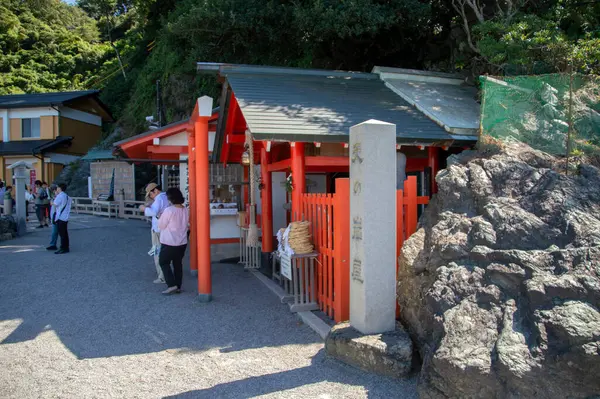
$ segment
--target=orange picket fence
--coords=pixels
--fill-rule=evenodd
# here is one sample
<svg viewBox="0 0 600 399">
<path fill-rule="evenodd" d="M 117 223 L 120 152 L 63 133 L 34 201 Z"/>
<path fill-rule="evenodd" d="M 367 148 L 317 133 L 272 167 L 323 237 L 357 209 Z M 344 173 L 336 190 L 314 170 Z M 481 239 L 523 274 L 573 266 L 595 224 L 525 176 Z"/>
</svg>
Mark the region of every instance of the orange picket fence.
<svg viewBox="0 0 600 399">
<path fill-rule="evenodd" d="M 341 178 L 336 180 L 336 194 L 303 194 L 302 214 L 294 219 L 310 221 L 312 240 L 316 250 L 319 254 L 316 270 L 315 288 L 317 293 L 317 302 L 321 310 L 336 322 L 340 322 L 349 319 L 350 252 L 350 196 L 349 179 Z M 415 176 L 410 176 L 405 182 L 405 190 L 397 190 L 397 259 L 405 240 L 416 231 L 418 219 L 418 205 L 423 205 L 429 203 L 429 197 L 417 197 L 417 180 Z"/>
</svg>

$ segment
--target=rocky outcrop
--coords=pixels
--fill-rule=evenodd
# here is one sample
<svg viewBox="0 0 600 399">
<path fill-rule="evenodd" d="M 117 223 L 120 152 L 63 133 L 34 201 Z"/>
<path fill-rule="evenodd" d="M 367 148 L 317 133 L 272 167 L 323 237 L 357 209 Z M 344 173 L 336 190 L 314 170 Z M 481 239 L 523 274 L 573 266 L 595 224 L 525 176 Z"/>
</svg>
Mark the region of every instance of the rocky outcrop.
<svg viewBox="0 0 600 399">
<path fill-rule="evenodd" d="M 564 398 L 585 398 L 600 394 L 600 206 L 600 172 L 592 166 L 581 166 L 577 175 L 567 176 L 559 172 L 556 158 L 515 143 L 489 153 L 467 152 L 449 159 L 449 166 L 437 175 L 438 191 L 421 219 L 420 229 L 403 246 L 398 279 L 398 296 L 402 320 L 407 327 L 423 360 L 419 386 L 422 398 L 510 398 L 515 397 Z"/>
<path fill-rule="evenodd" d="M 16 222 L 13 216 L 4 215 L 0 217 L 0 241 L 8 240 L 16 237 L 17 233 L 17 227 Z"/>
<path fill-rule="evenodd" d="M 57 183 L 66 183 L 69 195 L 73 197 L 88 197 L 88 178 L 90 175 L 90 162 L 83 160 L 77 160 L 66 166 L 56 180 Z"/>
</svg>

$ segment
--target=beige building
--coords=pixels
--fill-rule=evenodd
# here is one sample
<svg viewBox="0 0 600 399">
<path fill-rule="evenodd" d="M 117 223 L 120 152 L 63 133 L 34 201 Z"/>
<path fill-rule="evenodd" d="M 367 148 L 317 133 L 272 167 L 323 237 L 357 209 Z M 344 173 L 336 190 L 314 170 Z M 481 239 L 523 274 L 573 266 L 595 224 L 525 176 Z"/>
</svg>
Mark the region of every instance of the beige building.
<svg viewBox="0 0 600 399">
<path fill-rule="evenodd" d="M 102 131 L 102 123 L 112 121 L 112 117 L 106 106 L 98 98 L 99 91 L 79 91 L 77 92 L 65 92 L 0 96 L 0 178 L 12 186 L 12 174 L 9 166 L 19 161 L 26 161 L 32 165 L 30 181 L 41 180 L 52 182 L 60 173 L 64 166 L 74 161 L 84 154 L 101 139 Z"/>
</svg>

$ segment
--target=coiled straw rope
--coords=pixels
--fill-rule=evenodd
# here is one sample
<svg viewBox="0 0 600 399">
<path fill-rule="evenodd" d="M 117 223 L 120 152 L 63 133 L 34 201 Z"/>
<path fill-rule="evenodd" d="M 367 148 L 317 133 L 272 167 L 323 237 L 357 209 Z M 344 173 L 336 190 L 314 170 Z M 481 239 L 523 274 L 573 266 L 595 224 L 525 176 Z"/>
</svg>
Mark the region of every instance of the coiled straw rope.
<svg viewBox="0 0 600 399">
<path fill-rule="evenodd" d="M 313 252 L 314 248 L 310 241 L 311 237 L 310 232 L 310 221 L 298 221 L 290 223 L 290 230 L 287 241 L 288 244 L 296 254 L 307 254 Z"/>
</svg>

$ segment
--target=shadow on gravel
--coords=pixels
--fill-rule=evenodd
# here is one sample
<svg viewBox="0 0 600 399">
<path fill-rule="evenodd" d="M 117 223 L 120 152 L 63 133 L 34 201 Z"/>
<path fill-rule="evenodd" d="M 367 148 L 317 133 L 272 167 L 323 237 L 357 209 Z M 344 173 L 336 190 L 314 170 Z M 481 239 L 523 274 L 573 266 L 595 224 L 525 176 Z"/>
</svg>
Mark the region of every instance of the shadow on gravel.
<svg viewBox="0 0 600 399">
<path fill-rule="evenodd" d="M 227 383 L 219 384 L 207 389 L 190 391 L 175 395 L 164 397 L 164 399 L 193 399 L 234 398 L 250 398 L 288 390 L 307 385 L 315 384 L 326 381 L 346 385 L 360 386 L 365 388 L 369 398 L 383 398 L 396 397 L 405 399 L 416 398 L 415 389 L 408 389 L 406 394 L 400 391 L 404 382 L 368 374 L 348 366 L 343 365 L 327 357 L 323 348 L 312 359 L 312 365 L 287 371 L 248 378 Z M 399 391 L 390 393 L 390 385 L 382 384 L 382 380 L 389 380 Z M 410 384 L 410 380 L 406 379 L 407 384 Z M 329 367 L 322 367 L 324 363 Z"/>
<path fill-rule="evenodd" d="M 13 344 L 34 339 L 42 332 L 51 330 L 58 336 L 67 349 L 80 359 L 108 357 L 158 352 L 170 349 L 194 352 L 202 352 L 215 347 L 228 352 L 257 348 L 321 342 L 317 335 L 305 326 L 254 277 L 237 265 L 213 264 L 213 303 L 201 304 L 196 301 L 196 280 L 187 270 L 189 264 L 186 259 L 182 294 L 164 297 L 160 293 L 166 286 L 151 283 L 157 277 L 152 260 L 147 254 L 150 244 L 149 226 L 143 222 L 122 224 L 104 219 L 99 227 L 72 231 L 71 238 L 72 243 L 71 254 L 57 256 L 44 250 L 47 238 L 45 234 L 32 234 L 12 241 L 1 249 L 0 258 L 0 321 L 21 320 L 17 328 L 0 336 L 0 345 Z"/>
</svg>

